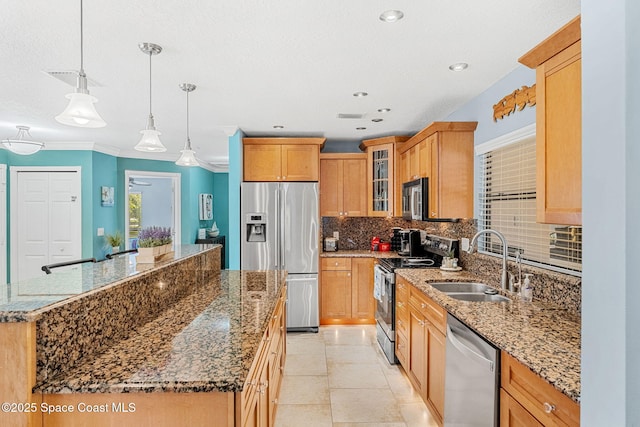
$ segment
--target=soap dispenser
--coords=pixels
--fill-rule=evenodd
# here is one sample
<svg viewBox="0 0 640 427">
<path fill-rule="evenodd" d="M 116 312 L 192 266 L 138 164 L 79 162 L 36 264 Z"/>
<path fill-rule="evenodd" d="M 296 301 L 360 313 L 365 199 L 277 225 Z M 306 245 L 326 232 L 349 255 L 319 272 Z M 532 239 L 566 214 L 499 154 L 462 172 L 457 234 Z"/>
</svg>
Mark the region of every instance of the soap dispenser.
<svg viewBox="0 0 640 427">
<path fill-rule="evenodd" d="M 526 302 L 532 302 L 533 296 L 533 286 L 531 283 L 530 276 L 532 276 L 532 274 L 525 274 L 525 278 L 523 283 L 521 292 L 522 296 L 522 300 Z"/>
</svg>

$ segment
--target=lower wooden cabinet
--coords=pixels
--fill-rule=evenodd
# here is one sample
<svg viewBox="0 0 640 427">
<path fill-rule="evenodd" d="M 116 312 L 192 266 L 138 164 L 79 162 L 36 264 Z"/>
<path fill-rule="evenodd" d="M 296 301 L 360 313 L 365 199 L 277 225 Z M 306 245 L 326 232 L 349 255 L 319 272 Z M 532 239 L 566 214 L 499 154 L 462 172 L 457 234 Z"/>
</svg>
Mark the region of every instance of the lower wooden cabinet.
<svg viewBox="0 0 640 427">
<path fill-rule="evenodd" d="M 373 258 L 336 258 L 321 258 L 320 288 L 320 324 L 375 324 L 375 301 L 373 297 Z"/>
<path fill-rule="evenodd" d="M 444 390 L 445 358 L 446 344 L 445 337 L 446 311 L 403 278 L 397 275 L 396 286 L 396 355 L 407 374 L 415 389 L 419 391 L 421 396 L 438 422 L 442 425 L 444 410 Z"/>
<path fill-rule="evenodd" d="M 501 426 L 534 426 L 541 425 L 580 426 L 580 411 L 579 404 L 573 401 L 507 353 L 503 351 L 501 355 L 501 399 L 500 408 Z"/>
</svg>

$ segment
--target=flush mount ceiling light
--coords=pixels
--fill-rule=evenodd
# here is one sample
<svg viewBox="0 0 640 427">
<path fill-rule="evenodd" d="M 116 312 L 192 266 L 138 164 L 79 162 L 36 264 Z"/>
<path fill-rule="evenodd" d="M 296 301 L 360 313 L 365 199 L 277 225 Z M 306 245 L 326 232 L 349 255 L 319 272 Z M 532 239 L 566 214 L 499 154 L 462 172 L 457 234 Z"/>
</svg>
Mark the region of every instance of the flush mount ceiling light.
<svg viewBox="0 0 640 427">
<path fill-rule="evenodd" d="M 468 64 L 466 63 L 460 62 L 462 63 L 456 63 L 449 66 L 450 71 L 459 72 L 463 71 L 468 68 Z"/>
<path fill-rule="evenodd" d="M 14 138 L 2 140 L 2 144 L 7 150 L 20 155 L 30 155 L 35 153 L 44 147 L 44 143 L 33 140 L 29 132 L 30 127 L 24 126 L 16 126 L 18 130 L 17 134 Z"/>
<path fill-rule="evenodd" d="M 377 110 L 378 112 L 382 113 L 386 113 L 391 111 L 391 109 L 389 108 L 381 108 Z"/>
<path fill-rule="evenodd" d="M 366 92 L 361 91 L 353 93 L 353 96 L 356 97 L 363 97 L 368 96 L 368 93 Z"/>
<path fill-rule="evenodd" d="M 141 131 L 142 136 L 139 142 L 134 148 L 139 151 L 148 152 L 165 152 L 166 148 L 159 139 L 160 132 L 156 130 L 152 110 L 152 70 L 151 59 L 153 55 L 157 55 L 162 51 L 162 47 L 156 44 L 150 43 L 140 43 L 138 46 L 141 51 L 149 56 L 149 114 L 146 129 Z"/>
<path fill-rule="evenodd" d="M 195 157 L 195 153 L 192 149 L 189 134 L 189 93 L 196 89 L 196 86 L 193 84 L 187 83 L 183 83 L 179 85 L 181 89 L 186 92 L 186 107 L 187 139 L 183 150 L 181 150 L 181 156 L 175 163 L 176 165 L 183 166 L 199 166 L 199 164 Z"/>
<path fill-rule="evenodd" d="M 80 68 L 77 79 L 77 84 L 75 92 L 65 95 L 69 99 L 69 103 L 64 111 L 59 115 L 55 117 L 56 121 L 64 124 L 78 127 L 95 128 L 105 127 L 106 123 L 97 112 L 94 105 L 99 100 L 89 94 L 87 87 L 87 78 L 83 66 L 83 2 L 80 0 Z"/>
<path fill-rule="evenodd" d="M 396 10 L 388 10 L 384 12 L 379 16 L 380 20 L 384 22 L 391 23 L 396 22 L 402 19 L 404 15 L 402 11 Z"/>
</svg>

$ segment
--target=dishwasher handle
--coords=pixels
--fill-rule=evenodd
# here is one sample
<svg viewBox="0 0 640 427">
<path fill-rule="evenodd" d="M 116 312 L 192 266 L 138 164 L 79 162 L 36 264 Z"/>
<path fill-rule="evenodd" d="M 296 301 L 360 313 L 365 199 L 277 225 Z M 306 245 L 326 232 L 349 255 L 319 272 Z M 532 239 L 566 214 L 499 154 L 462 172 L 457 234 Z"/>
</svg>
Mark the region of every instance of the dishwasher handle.
<svg viewBox="0 0 640 427">
<path fill-rule="evenodd" d="M 478 360 L 481 364 L 485 364 L 487 369 L 491 372 L 494 372 L 495 364 L 494 362 L 477 353 L 477 352 L 464 345 L 461 341 L 457 339 L 455 334 L 449 325 L 447 325 L 447 338 L 455 348 L 463 354 L 470 358 Z"/>
</svg>

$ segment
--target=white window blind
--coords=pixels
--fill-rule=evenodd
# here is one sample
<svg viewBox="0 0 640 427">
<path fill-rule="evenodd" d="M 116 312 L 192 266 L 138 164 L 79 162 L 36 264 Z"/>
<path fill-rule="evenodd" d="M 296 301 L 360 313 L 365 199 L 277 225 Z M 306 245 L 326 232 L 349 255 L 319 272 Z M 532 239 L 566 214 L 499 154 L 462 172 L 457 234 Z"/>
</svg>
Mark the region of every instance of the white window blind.
<svg viewBox="0 0 640 427">
<path fill-rule="evenodd" d="M 540 224 L 536 222 L 536 155 L 535 136 L 486 152 L 480 156 L 480 207 L 478 229 L 495 229 L 506 237 L 511 257 L 519 250 L 524 262 L 542 267 L 574 274 L 581 271 L 582 227 L 560 225 Z M 479 250 L 488 253 L 502 254 L 501 241 L 494 236 L 485 234 L 479 242 Z"/>
</svg>

